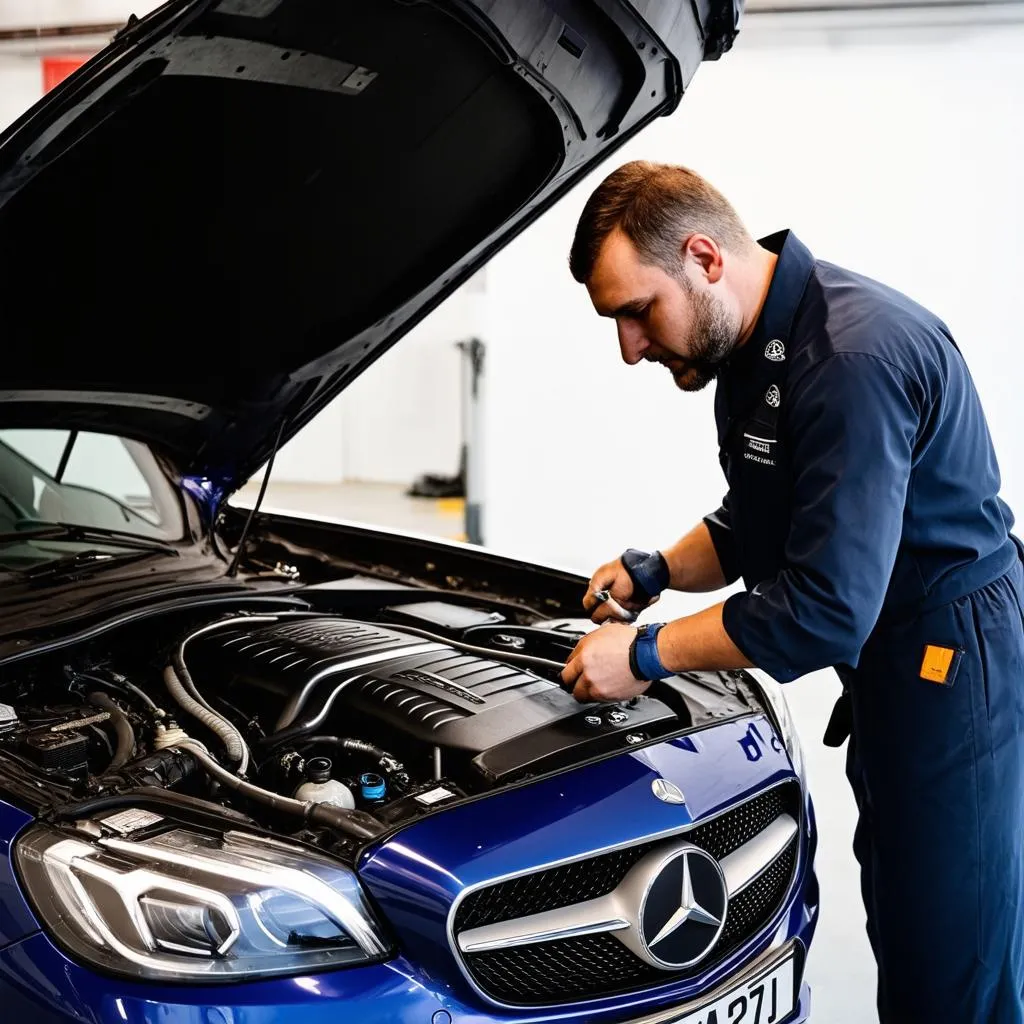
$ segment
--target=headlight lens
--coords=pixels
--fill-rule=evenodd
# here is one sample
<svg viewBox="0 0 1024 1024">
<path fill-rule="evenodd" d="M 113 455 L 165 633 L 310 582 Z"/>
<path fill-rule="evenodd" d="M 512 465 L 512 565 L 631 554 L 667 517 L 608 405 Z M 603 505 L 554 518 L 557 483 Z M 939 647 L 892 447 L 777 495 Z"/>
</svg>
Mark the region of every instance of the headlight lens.
<svg viewBox="0 0 1024 1024">
<path fill-rule="evenodd" d="M 795 771 L 801 778 L 805 778 L 805 764 L 803 751 L 782 686 L 774 679 L 760 669 L 747 669 L 747 673 L 754 679 L 770 711 L 782 742 L 789 756 Z"/>
<path fill-rule="evenodd" d="M 41 919 L 58 941 L 83 961 L 120 974 L 149 979 L 223 981 L 334 968 L 383 958 L 390 948 L 353 872 L 343 866 L 295 846 L 233 831 L 217 837 L 178 828 L 138 841 L 81 834 L 39 825 L 30 829 L 16 844 L 15 857 L 27 892 Z"/>
</svg>

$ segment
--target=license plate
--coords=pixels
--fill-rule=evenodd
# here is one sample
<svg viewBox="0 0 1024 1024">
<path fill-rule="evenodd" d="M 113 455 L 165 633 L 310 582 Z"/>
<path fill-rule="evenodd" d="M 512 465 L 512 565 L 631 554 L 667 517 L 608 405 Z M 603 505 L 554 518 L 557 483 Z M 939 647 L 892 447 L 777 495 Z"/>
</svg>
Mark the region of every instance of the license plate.
<svg viewBox="0 0 1024 1024">
<path fill-rule="evenodd" d="M 672 1024 L 782 1024 L 796 1009 L 795 959 L 791 956 L 784 961 L 768 967 L 765 971 L 740 983 L 700 1009 L 674 1020 Z"/>
</svg>

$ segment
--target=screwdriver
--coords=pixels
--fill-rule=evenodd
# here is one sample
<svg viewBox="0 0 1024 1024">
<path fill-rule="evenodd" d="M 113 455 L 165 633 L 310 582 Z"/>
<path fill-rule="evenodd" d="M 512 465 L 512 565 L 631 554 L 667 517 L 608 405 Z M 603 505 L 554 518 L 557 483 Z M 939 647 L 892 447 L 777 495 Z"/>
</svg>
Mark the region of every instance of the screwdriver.
<svg viewBox="0 0 1024 1024">
<path fill-rule="evenodd" d="M 622 621 L 627 623 L 631 623 L 635 621 L 637 617 L 637 613 L 623 608 L 615 599 L 611 597 L 609 590 L 605 589 L 597 591 L 590 592 L 597 602 L 601 604 L 607 604 L 613 615 Z"/>
</svg>

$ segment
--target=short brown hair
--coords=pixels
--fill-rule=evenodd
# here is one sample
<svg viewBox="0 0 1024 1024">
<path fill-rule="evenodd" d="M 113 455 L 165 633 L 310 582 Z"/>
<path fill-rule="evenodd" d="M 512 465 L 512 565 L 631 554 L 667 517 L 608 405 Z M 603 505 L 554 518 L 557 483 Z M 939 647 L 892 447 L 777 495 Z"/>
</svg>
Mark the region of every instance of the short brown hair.
<svg viewBox="0 0 1024 1024">
<path fill-rule="evenodd" d="M 590 277 L 604 241 L 617 228 L 621 228 L 636 248 L 642 260 L 671 271 L 679 266 L 681 240 L 698 232 L 715 240 L 720 246 L 742 252 L 755 244 L 732 205 L 706 180 L 684 167 L 643 161 L 633 161 L 622 166 L 605 178 L 588 200 L 579 220 L 569 256 L 571 274 L 578 282 L 585 283 Z"/>
</svg>

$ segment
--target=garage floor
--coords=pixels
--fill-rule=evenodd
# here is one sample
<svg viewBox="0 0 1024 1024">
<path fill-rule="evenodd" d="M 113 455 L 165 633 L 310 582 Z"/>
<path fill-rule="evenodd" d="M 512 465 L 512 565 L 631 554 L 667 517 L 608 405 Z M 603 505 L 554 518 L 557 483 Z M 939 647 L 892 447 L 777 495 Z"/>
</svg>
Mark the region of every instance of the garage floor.
<svg viewBox="0 0 1024 1024">
<path fill-rule="evenodd" d="M 264 507 L 355 521 L 458 540 L 464 539 L 463 503 L 462 499 L 441 499 L 411 498 L 406 495 L 404 485 L 381 483 L 350 482 L 331 484 L 275 482 L 271 480 L 264 501 Z M 246 504 L 253 502 L 258 494 L 259 481 L 242 489 L 240 496 Z"/>
<path fill-rule="evenodd" d="M 874 1004 L 875 968 L 865 934 L 857 867 L 850 849 L 855 819 L 854 803 L 843 774 L 845 751 L 823 747 L 820 740 L 840 685 L 832 672 L 820 672 L 787 686 L 786 692 L 802 739 L 820 833 L 817 863 L 821 892 L 821 918 L 808 966 L 808 977 L 813 989 L 813 1020 L 827 1024 L 871 1024 L 877 1020 Z M 307 514 L 354 520 L 453 539 L 463 539 L 462 502 L 408 498 L 400 485 L 359 483 L 329 484 L 271 483 L 263 506 Z M 253 501 L 259 485 L 245 488 L 241 494 L 244 504 Z M 666 596 L 660 609 L 668 618 L 673 614 L 671 594 Z M 693 609 L 678 609 L 677 615 Z"/>
</svg>

